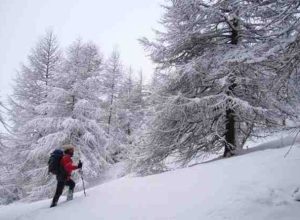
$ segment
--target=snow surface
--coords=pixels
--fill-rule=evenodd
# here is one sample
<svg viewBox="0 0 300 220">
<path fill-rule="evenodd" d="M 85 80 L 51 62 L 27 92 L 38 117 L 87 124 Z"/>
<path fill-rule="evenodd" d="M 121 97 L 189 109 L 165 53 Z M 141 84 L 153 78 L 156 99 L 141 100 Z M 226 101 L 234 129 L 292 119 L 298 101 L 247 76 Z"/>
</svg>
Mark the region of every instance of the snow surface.
<svg viewBox="0 0 300 220">
<path fill-rule="evenodd" d="M 59 206 L 49 209 L 50 200 L 45 200 L 33 203 L 17 203 L 0 207 L 0 220 L 63 220 L 67 219 L 78 220 L 195 220 L 203 219 L 208 220 L 230 219 L 243 220 L 282 220 L 300 220 L 300 202 L 295 201 L 298 195 L 296 191 L 300 185 L 299 169 L 300 165 L 300 144 L 295 145 L 287 158 L 283 158 L 289 147 L 273 148 L 274 141 L 269 141 L 269 150 L 265 142 L 259 151 L 251 151 L 247 154 L 197 165 L 187 168 L 145 177 L 126 177 L 103 184 L 87 190 L 88 197 L 84 197 L 82 192 L 76 193 L 73 201 L 65 202 L 65 197 L 60 198 Z"/>
</svg>

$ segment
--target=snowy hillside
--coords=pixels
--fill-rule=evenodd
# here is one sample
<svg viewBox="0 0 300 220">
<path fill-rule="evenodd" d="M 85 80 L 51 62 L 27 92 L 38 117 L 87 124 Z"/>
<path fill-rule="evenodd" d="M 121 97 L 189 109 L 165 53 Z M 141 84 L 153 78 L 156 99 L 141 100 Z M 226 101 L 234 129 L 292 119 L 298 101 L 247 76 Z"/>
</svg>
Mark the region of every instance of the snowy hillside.
<svg viewBox="0 0 300 220">
<path fill-rule="evenodd" d="M 209 219 L 214 220 L 223 219 L 264 220 L 268 219 L 277 220 L 298 220 L 300 215 L 300 203 L 294 200 L 293 193 L 300 185 L 299 169 L 300 165 L 300 146 L 296 144 L 287 158 L 283 158 L 289 147 L 279 148 L 272 148 L 280 145 L 280 141 L 274 141 L 263 145 L 255 151 L 244 155 L 202 164 L 187 168 L 152 176 L 132 178 L 134 177 L 127 177 L 97 186 L 87 191 L 88 196 L 84 197 L 82 192 L 77 193 L 74 200 L 67 203 L 63 196 L 57 207 L 49 209 L 50 199 L 30 204 L 17 203 L 7 206 L 0 207 L 0 220 L 60 220 L 64 219 L 81 220 L 175 220 L 190 220 Z"/>
</svg>

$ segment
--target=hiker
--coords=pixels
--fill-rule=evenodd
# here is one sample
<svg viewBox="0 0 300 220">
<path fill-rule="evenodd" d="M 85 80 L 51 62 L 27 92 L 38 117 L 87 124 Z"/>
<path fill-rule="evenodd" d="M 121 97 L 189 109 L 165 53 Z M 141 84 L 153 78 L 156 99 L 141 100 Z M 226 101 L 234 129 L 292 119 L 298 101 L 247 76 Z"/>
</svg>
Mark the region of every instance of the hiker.
<svg viewBox="0 0 300 220">
<path fill-rule="evenodd" d="M 67 200 L 72 200 L 73 198 L 73 191 L 75 186 L 75 182 L 71 179 L 71 174 L 73 170 L 80 169 L 82 168 L 82 163 L 83 162 L 79 161 L 78 165 L 74 165 L 72 160 L 71 157 L 73 156 L 74 152 L 74 146 L 67 144 L 69 145 L 63 145 L 63 149 L 64 153 L 60 161 L 60 170 L 61 171 L 56 174 L 57 182 L 57 188 L 50 207 L 55 207 L 63 191 L 65 185 L 70 187 L 69 188 L 67 196 Z"/>
</svg>

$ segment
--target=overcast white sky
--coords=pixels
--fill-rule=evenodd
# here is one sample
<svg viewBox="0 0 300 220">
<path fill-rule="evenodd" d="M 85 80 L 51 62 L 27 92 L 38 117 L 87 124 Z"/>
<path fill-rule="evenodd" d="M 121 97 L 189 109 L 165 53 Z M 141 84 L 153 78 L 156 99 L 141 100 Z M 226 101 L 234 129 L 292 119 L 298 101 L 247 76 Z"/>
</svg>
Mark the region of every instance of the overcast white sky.
<svg viewBox="0 0 300 220">
<path fill-rule="evenodd" d="M 141 68 L 144 70 L 145 77 L 149 79 L 152 72 L 153 66 L 137 39 L 144 36 L 151 38 L 154 36 L 152 29 L 158 27 L 158 22 L 162 14 L 163 9 L 160 6 L 165 0 L 0 0 L 0 95 L 5 99 L 7 94 L 11 92 L 11 87 L 15 73 L 21 63 L 26 61 L 26 57 L 41 35 L 43 35 L 48 28 L 52 28 L 58 37 L 61 46 L 66 47 L 74 40 L 80 37 L 83 41 L 93 41 L 98 44 L 103 53 L 108 56 L 115 45 L 117 45 L 120 51 L 122 60 L 125 65 L 130 65 L 137 70 Z"/>
</svg>

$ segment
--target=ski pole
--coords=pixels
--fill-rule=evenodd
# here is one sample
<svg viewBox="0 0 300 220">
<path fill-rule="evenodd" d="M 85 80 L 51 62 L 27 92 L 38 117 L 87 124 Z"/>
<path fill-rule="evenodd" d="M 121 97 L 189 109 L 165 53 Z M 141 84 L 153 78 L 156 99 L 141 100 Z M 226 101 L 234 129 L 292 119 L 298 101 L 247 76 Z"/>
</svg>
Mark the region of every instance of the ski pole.
<svg viewBox="0 0 300 220">
<path fill-rule="evenodd" d="M 83 186 L 84 192 L 85 198 L 86 196 L 86 194 L 84 181 L 83 176 L 83 171 L 81 167 L 79 171 L 80 174 Z M 80 154 L 80 150 L 79 153 L 79 158 L 81 155 Z M 80 162 L 81 162 L 80 158 L 79 161 Z"/>
<path fill-rule="evenodd" d="M 83 172 L 81 167 L 79 171 L 83 185 L 84 193 L 85 197 L 86 195 L 85 186 L 83 176 Z"/>
</svg>

